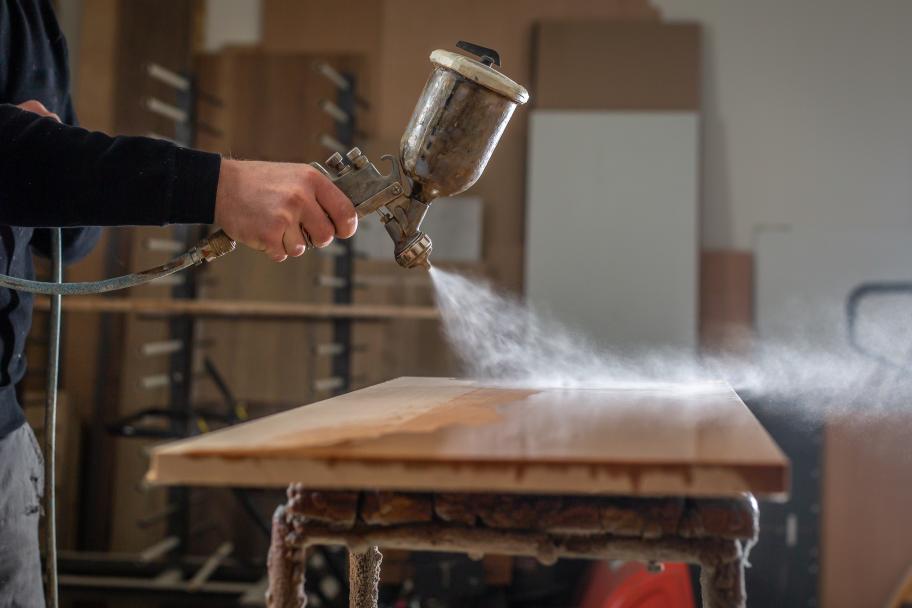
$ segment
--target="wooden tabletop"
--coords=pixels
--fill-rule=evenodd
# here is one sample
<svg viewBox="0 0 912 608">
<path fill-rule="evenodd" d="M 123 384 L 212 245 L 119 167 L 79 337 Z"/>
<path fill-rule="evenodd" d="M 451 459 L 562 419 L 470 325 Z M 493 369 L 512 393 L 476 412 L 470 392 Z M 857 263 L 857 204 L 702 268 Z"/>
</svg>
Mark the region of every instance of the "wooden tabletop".
<svg viewBox="0 0 912 608">
<path fill-rule="evenodd" d="M 152 483 L 227 486 L 282 486 L 296 481 L 322 489 L 395 489 L 399 490 L 707 496 L 726 496 L 748 491 L 766 498 L 782 498 L 788 493 L 788 460 L 728 384 L 721 382 L 675 385 L 646 385 L 591 389 L 546 389 L 499 387 L 464 380 L 440 378 L 401 378 L 209 434 L 158 447 L 153 452 L 148 478 Z"/>
</svg>

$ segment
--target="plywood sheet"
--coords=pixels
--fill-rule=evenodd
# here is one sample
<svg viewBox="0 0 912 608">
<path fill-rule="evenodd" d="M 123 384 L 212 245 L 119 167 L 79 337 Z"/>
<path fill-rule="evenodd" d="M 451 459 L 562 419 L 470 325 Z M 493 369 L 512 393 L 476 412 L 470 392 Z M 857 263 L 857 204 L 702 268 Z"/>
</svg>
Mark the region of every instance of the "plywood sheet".
<svg viewBox="0 0 912 608">
<path fill-rule="evenodd" d="M 886 606 L 912 561 L 909 549 L 912 544 L 912 528 L 909 524 L 912 511 L 912 486 L 908 483 L 912 466 L 908 439 L 912 434 L 912 412 L 896 412 L 890 415 L 868 417 L 855 415 L 829 423 L 826 430 L 823 481 L 822 538 L 822 606 L 838 608 L 851 608 L 857 606 Z"/>
<path fill-rule="evenodd" d="M 465 380 L 438 378 L 402 378 L 236 427 L 155 449 L 149 479 L 161 483 L 263 486 L 302 482 L 318 487 L 527 492 L 719 495 L 750 491 L 766 496 L 786 493 L 788 465 L 785 457 L 727 384 L 627 386 L 610 389 L 545 389 L 496 387 Z"/>
<path fill-rule="evenodd" d="M 701 64 L 700 29 L 698 24 L 608 20 L 563 20 L 541 22 L 535 30 L 536 58 L 533 83 L 535 107 L 541 109 L 698 111 L 700 107 L 700 68 Z"/>
<path fill-rule="evenodd" d="M 745 353 L 750 346 L 750 337 L 753 327 L 753 254 L 748 251 L 724 250 L 705 250 L 700 254 L 700 300 L 699 304 L 700 336 L 700 346 L 704 351 L 726 353 Z"/>
</svg>

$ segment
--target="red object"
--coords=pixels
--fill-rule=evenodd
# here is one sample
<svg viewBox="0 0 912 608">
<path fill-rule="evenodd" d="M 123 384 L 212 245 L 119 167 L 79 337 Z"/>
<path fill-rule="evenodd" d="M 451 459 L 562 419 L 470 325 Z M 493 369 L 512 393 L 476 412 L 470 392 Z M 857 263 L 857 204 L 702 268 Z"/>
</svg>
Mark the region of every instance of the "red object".
<svg viewBox="0 0 912 608">
<path fill-rule="evenodd" d="M 614 562 L 600 562 L 594 564 L 590 572 L 589 581 L 580 608 L 695 608 L 693 592 L 688 567 L 684 564 L 666 564 L 663 571 L 655 573 L 649 572 L 644 564 L 637 562 L 629 562 L 621 564 Z"/>
</svg>

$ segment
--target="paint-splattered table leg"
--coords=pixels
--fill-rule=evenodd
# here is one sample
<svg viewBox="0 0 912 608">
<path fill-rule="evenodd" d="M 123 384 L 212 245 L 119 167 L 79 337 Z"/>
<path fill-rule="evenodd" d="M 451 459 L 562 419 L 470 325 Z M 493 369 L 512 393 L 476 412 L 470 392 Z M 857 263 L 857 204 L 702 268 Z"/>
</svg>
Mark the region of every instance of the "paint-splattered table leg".
<svg viewBox="0 0 912 608">
<path fill-rule="evenodd" d="M 357 552 L 350 549 L 349 556 L 349 586 L 350 608 L 377 608 L 379 593 L 379 588 L 382 556 L 377 546 L 371 546 L 365 550 Z"/>
<path fill-rule="evenodd" d="M 347 545 L 351 553 L 351 607 L 376 608 L 381 558 L 377 546 L 423 551 L 463 552 L 471 555 L 498 554 L 533 556 L 548 565 L 561 557 L 653 562 L 683 562 L 700 564 L 704 608 L 741 608 L 745 605 L 744 568 L 747 549 L 757 538 L 757 506 L 752 496 L 711 499 L 501 495 L 479 494 L 372 492 L 321 492 L 290 486 L 288 503 L 276 510 L 269 564 L 270 587 L 267 604 L 272 608 L 297 608 L 307 604 L 303 588 L 303 552 L 308 546 L 328 544 Z"/>
</svg>

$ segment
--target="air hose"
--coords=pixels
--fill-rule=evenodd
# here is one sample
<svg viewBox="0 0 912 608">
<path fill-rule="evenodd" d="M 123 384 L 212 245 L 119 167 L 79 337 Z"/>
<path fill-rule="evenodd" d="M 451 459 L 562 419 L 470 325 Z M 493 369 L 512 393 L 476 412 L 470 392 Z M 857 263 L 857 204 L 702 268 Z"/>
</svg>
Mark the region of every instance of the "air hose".
<svg viewBox="0 0 912 608">
<path fill-rule="evenodd" d="M 47 390 L 44 425 L 45 433 L 45 486 L 44 491 L 46 522 L 45 555 L 46 585 L 46 604 L 48 608 L 58 608 L 57 539 L 56 516 L 56 428 L 61 330 L 61 301 L 63 295 L 82 295 L 100 293 L 136 286 L 170 275 L 203 262 L 209 262 L 236 249 L 236 242 L 221 230 L 205 238 L 192 248 L 164 265 L 136 273 L 98 281 L 69 283 L 63 283 L 62 237 L 60 228 L 53 228 L 51 234 L 52 282 L 28 280 L 0 274 L 0 286 L 20 291 L 51 295 L 49 332 Z"/>
<path fill-rule="evenodd" d="M 48 608 L 58 608 L 57 544 L 56 513 L 56 425 L 61 329 L 61 295 L 52 295 L 49 328 L 48 365 L 44 427 L 45 433 L 45 485 L 44 489 L 46 522 L 45 530 L 46 534 L 45 559 L 46 579 L 46 604 Z M 62 243 L 61 229 L 55 228 L 51 232 L 52 278 L 54 282 L 47 285 L 61 285 L 63 276 Z"/>
<path fill-rule="evenodd" d="M 196 246 L 166 264 L 140 272 L 98 281 L 69 283 L 36 281 L 0 274 L 0 286 L 15 290 L 48 295 L 84 295 L 102 293 L 132 287 L 165 277 L 204 262 L 209 262 L 236 249 L 236 242 L 223 231 L 219 230 L 200 241 Z"/>
</svg>

